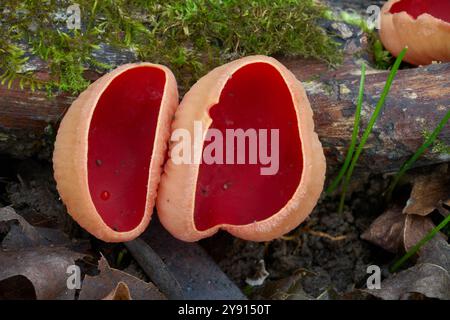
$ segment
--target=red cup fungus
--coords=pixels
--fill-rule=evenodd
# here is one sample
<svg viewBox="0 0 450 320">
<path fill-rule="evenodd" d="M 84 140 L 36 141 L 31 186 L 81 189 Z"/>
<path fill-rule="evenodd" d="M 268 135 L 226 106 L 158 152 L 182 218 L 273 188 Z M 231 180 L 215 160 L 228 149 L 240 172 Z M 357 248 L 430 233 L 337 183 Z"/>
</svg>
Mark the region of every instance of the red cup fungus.
<svg viewBox="0 0 450 320">
<path fill-rule="evenodd" d="M 183 130 L 193 137 L 189 142 L 193 155 L 190 162 L 180 162 L 174 159 L 174 151 L 180 147 L 171 139 L 169 153 L 159 187 L 157 199 L 157 211 L 161 222 L 172 235 L 184 241 L 195 241 L 212 235 L 221 229 L 246 240 L 267 241 L 285 234 L 300 224 L 310 213 L 316 204 L 323 188 L 326 165 L 322 147 L 314 130 L 313 114 L 303 87 L 291 72 L 275 59 L 263 56 L 250 56 L 229 63 L 215 69 L 198 81 L 185 96 L 176 112 L 172 127 L 172 135 Z M 228 136 L 229 130 L 245 132 L 244 139 L 248 153 L 244 162 L 230 161 L 243 155 L 235 150 L 218 155 L 220 142 L 229 142 Z M 251 141 L 258 138 L 270 140 L 265 146 L 259 141 L 255 148 L 260 156 L 275 152 L 278 158 L 270 173 L 268 161 L 250 162 Z M 217 161 L 206 163 L 204 153 L 208 153 Z M 213 140 L 209 134 L 212 129 L 215 134 Z M 279 135 L 269 135 L 275 129 Z M 272 147 L 276 141 L 278 150 Z M 199 123 L 201 129 L 199 138 L 198 131 Z M 200 148 L 194 143 L 200 141 Z M 219 139 L 221 135 L 227 137 Z"/>
<path fill-rule="evenodd" d="M 58 131 L 53 158 L 54 173 L 58 191 L 70 214 L 82 227 L 98 238 L 110 242 L 116 242 L 132 240 L 145 230 L 149 222 L 153 209 L 167 146 L 172 118 L 178 105 L 178 92 L 175 78 L 169 69 L 164 66 L 146 63 L 124 65 L 105 75 L 92 84 L 74 101 L 61 123 Z"/>
<path fill-rule="evenodd" d="M 412 64 L 419 65 L 426 65 L 436 61 L 440 61 L 445 62 L 450 61 L 450 0 L 390 0 L 383 7 L 381 11 L 380 24 L 380 37 L 383 44 L 394 56 L 398 55 L 404 47 L 409 47 L 404 60 Z"/>
</svg>

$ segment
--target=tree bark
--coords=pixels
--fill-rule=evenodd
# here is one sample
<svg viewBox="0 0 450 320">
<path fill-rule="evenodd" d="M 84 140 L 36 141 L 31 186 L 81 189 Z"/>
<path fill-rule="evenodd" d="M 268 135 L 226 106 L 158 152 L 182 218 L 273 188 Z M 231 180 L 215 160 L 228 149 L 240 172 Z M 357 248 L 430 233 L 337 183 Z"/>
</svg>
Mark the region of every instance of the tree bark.
<svg viewBox="0 0 450 320">
<path fill-rule="evenodd" d="M 365 171 L 377 173 L 395 171 L 414 153 L 425 140 L 425 132 L 432 132 L 439 122 L 450 109 L 450 63 L 410 69 L 400 70 L 396 76 L 381 114 L 377 121 L 358 163 L 358 168 Z M 304 82 L 314 113 L 316 129 L 325 151 L 329 168 L 332 172 L 338 163 L 343 161 L 350 143 L 354 122 L 354 116 L 359 86 L 360 74 L 359 67 L 349 64 L 345 68 L 332 72 L 314 68 L 320 80 Z M 361 135 L 373 112 L 383 90 L 388 73 L 368 69 L 366 79 L 364 101 L 361 118 Z M 450 161 L 450 154 L 436 153 L 429 150 L 418 161 L 414 166 L 421 166 Z M 310 69 L 296 61 L 284 62 L 300 80 L 311 79 Z M 450 145 L 450 122 L 441 131 L 439 138 L 445 145 Z"/>
</svg>

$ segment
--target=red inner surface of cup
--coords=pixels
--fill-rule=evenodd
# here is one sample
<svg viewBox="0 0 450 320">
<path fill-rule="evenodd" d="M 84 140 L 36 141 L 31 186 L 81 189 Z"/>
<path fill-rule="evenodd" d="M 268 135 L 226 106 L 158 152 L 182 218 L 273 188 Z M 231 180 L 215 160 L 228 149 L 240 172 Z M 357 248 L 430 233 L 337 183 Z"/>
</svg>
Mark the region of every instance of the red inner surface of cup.
<svg viewBox="0 0 450 320">
<path fill-rule="evenodd" d="M 123 232 L 130 231 L 137 227 L 142 220 L 145 210 L 149 169 L 155 136 L 156 127 L 165 85 L 165 74 L 162 70 L 149 66 L 142 66 L 127 70 L 115 78 L 104 91 L 98 101 L 90 123 L 88 146 L 88 180 L 91 197 L 96 209 L 106 225 L 116 231 Z"/>
<path fill-rule="evenodd" d="M 237 147 L 234 151 L 234 164 L 208 164 L 204 162 L 200 164 L 195 197 L 194 220 L 196 228 L 202 231 L 221 224 L 244 225 L 267 219 L 284 207 L 293 196 L 299 185 L 303 167 L 302 151 L 297 118 L 291 93 L 284 79 L 275 67 L 266 63 L 254 63 L 245 66 L 236 71 L 226 84 L 221 93 L 220 102 L 210 109 L 210 115 L 213 121 L 209 129 L 218 129 L 223 135 L 223 158 L 226 163 L 226 129 L 242 129 L 246 132 L 253 129 L 258 133 L 260 129 L 267 129 L 267 139 L 258 139 L 258 154 L 261 140 L 268 141 L 267 150 L 271 151 L 270 129 L 279 129 L 279 168 L 275 175 L 262 175 L 260 169 L 269 165 L 261 164 L 259 156 L 256 164 L 249 164 L 249 139 L 245 140 L 245 164 L 237 164 Z M 215 141 L 211 139 L 204 143 L 203 151 Z M 239 145 L 235 139 L 235 146 Z M 209 154 L 215 155 L 215 151 Z"/>
<path fill-rule="evenodd" d="M 392 5 L 390 9 L 390 13 L 394 14 L 395 13 L 406 12 L 410 15 L 416 20 L 421 14 L 428 13 L 434 17 L 450 23 L 450 0 L 402 0 Z"/>
</svg>

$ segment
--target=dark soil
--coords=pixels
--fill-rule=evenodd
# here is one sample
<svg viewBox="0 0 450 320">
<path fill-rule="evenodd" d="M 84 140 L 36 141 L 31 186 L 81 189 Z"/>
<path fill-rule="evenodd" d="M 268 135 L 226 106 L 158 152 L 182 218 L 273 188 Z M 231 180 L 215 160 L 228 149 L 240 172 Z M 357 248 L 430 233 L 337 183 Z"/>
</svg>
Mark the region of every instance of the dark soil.
<svg viewBox="0 0 450 320">
<path fill-rule="evenodd" d="M 342 214 L 336 213 L 336 199 L 331 198 L 321 202 L 309 219 L 285 238 L 266 243 L 257 243 L 236 239 L 223 232 L 201 243 L 219 264 L 226 274 L 251 296 L 258 293 L 258 287 L 250 289 L 244 280 L 250 277 L 254 277 L 260 267 L 259 261 L 264 260 L 269 276 L 265 283 L 289 277 L 298 270 L 307 270 L 309 275 L 301 280 L 304 291 L 315 298 L 326 290 L 332 288 L 342 293 L 348 292 L 365 285 L 366 269 L 369 264 L 383 265 L 393 259 L 388 254 L 360 239 L 360 235 L 383 209 L 375 196 L 385 187 L 383 179 L 378 176 L 355 187 L 361 192 L 354 192 L 351 200 L 352 206 Z M 132 268 L 135 274 L 145 278 L 141 270 L 124 250 L 121 244 L 106 244 L 92 238 L 74 222 L 66 212 L 57 194 L 52 174 L 51 164 L 45 161 L 29 160 L 18 161 L 7 157 L 1 157 L 0 201 L 1 205 L 10 205 L 33 225 L 62 229 L 73 238 L 82 239 L 91 239 L 92 249 L 100 248 L 116 268 Z M 331 239 L 327 236 L 334 237 L 344 236 L 344 239 Z"/>
</svg>

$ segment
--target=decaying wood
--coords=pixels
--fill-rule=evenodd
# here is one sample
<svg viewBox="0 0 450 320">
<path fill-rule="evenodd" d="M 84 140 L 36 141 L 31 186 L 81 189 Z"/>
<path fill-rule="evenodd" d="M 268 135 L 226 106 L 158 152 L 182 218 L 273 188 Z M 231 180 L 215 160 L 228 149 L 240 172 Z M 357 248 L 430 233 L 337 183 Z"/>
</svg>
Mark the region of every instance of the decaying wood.
<svg viewBox="0 0 450 320">
<path fill-rule="evenodd" d="M 396 171 L 400 166 L 424 141 L 424 131 L 431 131 L 450 107 L 450 64 L 437 64 L 430 66 L 399 71 L 383 111 L 370 138 L 364 153 L 359 162 L 359 166 L 363 171 L 378 172 Z M 336 70 L 330 70 L 320 62 L 295 59 L 281 59 L 305 85 L 315 116 L 316 129 L 325 149 L 329 169 L 334 169 L 343 159 L 351 137 L 357 92 L 359 81 L 359 68 L 353 63 L 348 63 Z M 9 89 L 0 85 L 0 152 L 19 157 L 25 157 L 41 153 L 43 149 L 51 147 L 55 132 L 59 122 L 75 97 L 65 94 L 48 99 L 46 92 L 33 92 L 21 90 L 16 84 Z M 388 73 L 369 70 L 366 80 L 365 99 L 362 116 L 363 129 L 368 121 L 383 88 Z M 416 165 L 423 165 L 450 161 L 450 155 L 427 152 Z M 450 144 L 450 125 L 447 125 L 439 137 L 443 143 Z"/>
<path fill-rule="evenodd" d="M 424 132 L 431 132 L 450 108 L 450 63 L 417 68 L 401 70 L 397 74 L 382 112 L 369 139 L 365 152 L 358 162 L 360 169 L 371 172 L 386 172 L 398 170 L 402 163 L 410 157 L 424 141 Z M 356 106 L 360 74 L 359 67 L 349 65 L 346 70 L 341 69 L 329 72 L 317 70 L 316 80 L 304 82 L 313 109 L 315 113 L 315 126 L 324 147 L 329 167 L 334 167 L 336 163 L 343 160 L 349 144 L 354 123 L 354 114 Z M 388 73 L 369 70 L 366 79 L 364 102 L 361 119 L 363 129 L 367 123 L 383 90 Z M 450 155 L 440 153 L 426 152 L 416 164 L 417 166 L 450 161 Z M 311 78 L 310 70 L 297 62 L 293 62 L 285 64 L 303 81 Z M 445 144 L 450 145 L 450 124 L 447 124 L 439 136 L 440 140 Z"/>
</svg>

